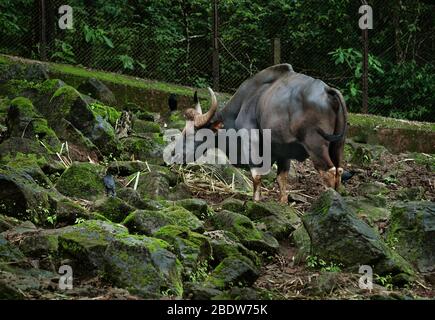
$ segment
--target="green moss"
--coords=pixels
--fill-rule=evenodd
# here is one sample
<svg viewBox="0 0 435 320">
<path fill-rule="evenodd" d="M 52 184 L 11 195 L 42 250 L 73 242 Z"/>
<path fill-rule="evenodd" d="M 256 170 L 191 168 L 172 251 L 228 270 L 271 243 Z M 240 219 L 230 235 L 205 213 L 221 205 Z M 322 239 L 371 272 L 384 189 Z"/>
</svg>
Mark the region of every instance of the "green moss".
<svg viewBox="0 0 435 320">
<path fill-rule="evenodd" d="M 105 119 L 114 127 L 117 121 L 120 117 L 122 113 L 114 108 L 100 103 L 94 102 L 89 105 L 89 106 L 95 115 L 98 115 Z"/>
<path fill-rule="evenodd" d="M 90 199 L 103 194 L 105 190 L 101 174 L 102 170 L 102 167 L 89 163 L 75 163 L 63 173 L 56 185 L 57 190 L 68 196 Z"/>
<path fill-rule="evenodd" d="M 36 114 L 32 103 L 28 98 L 22 97 L 17 97 L 12 100 L 10 105 L 17 108 L 23 113 L 30 116 L 35 116 Z"/>
<path fill-rule="evenodd" d="M 412 121 L 402 120 L 372 115 L 354 114 L 349 114 L 348 119 L 351 126 L 359 126 L 364 127 L 368 129 L 383 128 L 398 129 L 404 129 L 421 130 L 425 131 L 434 132 L 435 130 L 435 124 L 433 123 L 416 122 Z"/>
<path fill-rule="evenodd" d="M 14 168 L 31 166 L 38 165 L 36 166 L 42 167 L 48 164 L 48 163 L 47 159 L 39 155 L 30 153 L 28 154 L 24 154 L 19 152 L 14 157 L 9 154 L 2 157 L 1 162 L 9 166 Z"/>
</svg>

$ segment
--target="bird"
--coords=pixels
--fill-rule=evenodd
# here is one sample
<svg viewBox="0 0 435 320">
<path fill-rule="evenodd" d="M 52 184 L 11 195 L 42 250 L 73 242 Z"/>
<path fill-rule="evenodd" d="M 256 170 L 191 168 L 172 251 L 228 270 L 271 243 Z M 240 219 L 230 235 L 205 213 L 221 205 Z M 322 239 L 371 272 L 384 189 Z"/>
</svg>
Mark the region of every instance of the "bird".
<svg viewBox="0 0 435 320">
<path fill-rule="evenodd" d="M 109 173 L 107 173 L 104 177 L 103 179 L 106 191 L 106 196 L 115 197 L 116 197 L 115 182 L 113 175 L 112 175 Z"/>
<path fill-rule="evenodd" d="M 345 183 L 350 180 L 353 176 L 357 174 L 357 172 L 353 170 L 349 170 L 351 171 L 344 171 L 341 177 L 342 184 L 343 183 Z"/>
<path fill-rule="evenodd" d="M 168 105 L 171 112 L 176 111 L 177 109 L 177 98 L 176 94 L 172 93 L 171 93 L 168 99 Z"/>
</svg>

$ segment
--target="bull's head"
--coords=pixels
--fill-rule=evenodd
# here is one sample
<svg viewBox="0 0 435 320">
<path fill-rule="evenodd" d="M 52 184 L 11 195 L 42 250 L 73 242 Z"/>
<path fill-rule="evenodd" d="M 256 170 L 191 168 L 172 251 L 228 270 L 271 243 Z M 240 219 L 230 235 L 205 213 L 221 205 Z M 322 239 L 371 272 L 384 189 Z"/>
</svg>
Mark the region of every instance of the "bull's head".
<svg viewBox="0 0 435 320">
<path fill-rule="evenodd" d="M 218 105 L 216 96 L 212 89 L 208 87 L 208 90 L 211 96 L 211 104 L 209 110 L 205 113 L 202 112 L 201 106 L 196 94 L 194 98 L 196 104 L 194 108 L 189 108 L 184 111 L 184 116 L 186 120 L 186 124 L 182 132 L 181 136 L 176 142 L 178 145 L 175 150 L 183 150 L 182 153 L 176 153 L 172 159 L 173 162 L 182 163 L 188 162 L 185 159 L 194 159 L 194 154 L 198 145 L 203 143 L 200 141 L 195 141 L 194 136 L 197 130 L 204 128 L 210 129 L 215 132 L 222 127 L 222 122 L 219 121 L 212 124 L 212 120 L 217 110 Z M 213 144 L 208 147 L 214 148 L 214 139 Z M 190 140 L 191 145 L 188 144 Z M 182 144 L 182 147 L 179 145 Z"/>
</svg>

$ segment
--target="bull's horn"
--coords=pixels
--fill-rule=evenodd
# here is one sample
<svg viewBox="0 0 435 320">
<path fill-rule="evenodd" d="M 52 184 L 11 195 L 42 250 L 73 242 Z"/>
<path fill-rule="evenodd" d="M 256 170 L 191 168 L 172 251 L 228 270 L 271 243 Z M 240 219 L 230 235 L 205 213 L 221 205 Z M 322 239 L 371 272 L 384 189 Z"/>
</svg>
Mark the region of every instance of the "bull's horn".
<svg viewBox="0 0 435 320">
<path fill-rule="evenodd" d="M 200 114 L 202 114 L 202 110 L 200 102 L 197 95 L 197 91 L 195 91 L 194 96 L 195 110 Z"/>
<path fill-rule="evenodd" d="M 195 115 L 194 122 L 196 128 L 200 128 L 204 126 L 211 120 L 215 113 L 217 109 L 217 100 L 215 94 L 211 88 L 208 88 L 209 92 L 211 96 L 211 105 L 209 110 L 204 114 L 199 114 Z"/>
</svg>

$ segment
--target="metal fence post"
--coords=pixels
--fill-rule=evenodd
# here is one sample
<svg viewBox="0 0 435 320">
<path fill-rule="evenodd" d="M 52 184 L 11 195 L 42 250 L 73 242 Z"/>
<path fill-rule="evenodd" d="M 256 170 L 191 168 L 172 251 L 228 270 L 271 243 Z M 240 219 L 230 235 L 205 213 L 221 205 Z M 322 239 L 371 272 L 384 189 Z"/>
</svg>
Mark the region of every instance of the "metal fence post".
<svg viewBox="0 0 435 320">
<path fill-rule="evenodd" d="M 274 65 L 282 63 L 281 62 L 281 42 L 280 38 L 274 38 L 273 41 L 273 63 Z"/>
<path fill-rule="evenodd" d="M 40 30 L 41 31 L 40 36 L 40 50 L 41 60 L 46 61 L 47 59 L 47 55 L 46 51 L 47 47 L 47 42 L 46 25 L 47 21 L 46 16 L 46 5 L 45 0 L 40 0 L 41 15 L 41 19 Z"/>
<path fill-rule="evenodd" d="M 362 31 L 363 53 L 363 65 L 362 86 L 362 113 L 368 113 L 368 56 L 369 52 L 368 33 L 368 28 L 364 28 Z M 367 1 L 362 1 L 363 5 L 367 5 Z"/>
<path fill-rule="evenodd" d="M 213 0 L 213 8 L 212 12 L 213 16 L 212 30 L 213 28 L 212 47 L 213 50 L 212 55 L 212 66 L 213 86 L 213 90 L 219 91 L 219 45 L 218 41 L 219 33 L 219 29 L 218 31 L 219 26 L 218 5 L 218 0 Z"/>
</svg>

